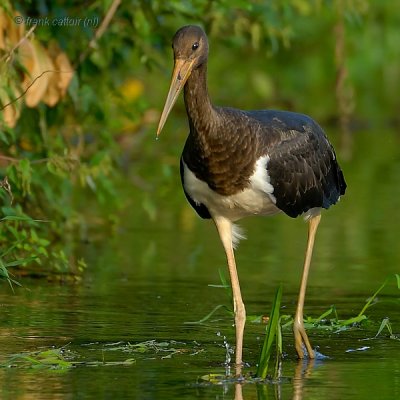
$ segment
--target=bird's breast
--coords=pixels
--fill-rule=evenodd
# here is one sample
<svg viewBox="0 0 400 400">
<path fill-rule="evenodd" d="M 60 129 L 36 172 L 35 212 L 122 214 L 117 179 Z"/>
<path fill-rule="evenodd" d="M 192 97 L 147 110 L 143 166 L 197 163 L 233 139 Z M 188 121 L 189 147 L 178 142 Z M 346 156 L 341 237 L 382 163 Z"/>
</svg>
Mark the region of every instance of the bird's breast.
<svg viewBox="0 0 400 400">
<path fill-rule="evenodd" d="M 272 215 L 281 211 L 275 206 L 276 200 L 273 193 L 274 189 L 270 182 L 267 165 L 269 160 L 269 156 L 263 156 L 256 161 L 253 173 L 244 185 L 234 193 L 229 195 L 222 195 L 211 189 L 212 183 L 201 180 L 193 173 L 183 161 L 183 180 L 184 190 L 196 204 L 203 204 L 208 210 L 213 217 L 218 216 L 222 216 L 234 221 L 238 220 L 247 216 L 258 215 Z"/>
</svg>

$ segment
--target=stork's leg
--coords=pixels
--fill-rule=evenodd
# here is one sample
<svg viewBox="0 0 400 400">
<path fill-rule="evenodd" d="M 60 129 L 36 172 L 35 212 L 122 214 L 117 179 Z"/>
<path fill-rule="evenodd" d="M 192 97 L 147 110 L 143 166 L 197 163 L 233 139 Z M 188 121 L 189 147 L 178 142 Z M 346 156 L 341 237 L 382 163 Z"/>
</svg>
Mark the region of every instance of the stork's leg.
<svg viewBox="0 0 400 400">
<path fill-rule="evenodd" d="M 214 220 L 216 226 L 221 240 L 225 250 L 230 276 L 233 298 L 235 319 L 236 341 L 235 359 L 236 363 L 236 375 L 241 376 L 242 362 L 243 339 L 246 316 L 245 307 L 242 299 L 238 275 L 235 261 L 232 238 L 232 223 L 228 219 L 217 217 Z"/>
<path fill-rule="evenodd" d="M 303 272 L 297 306 L 293 329 L 294 333 L 296 350 L 299 358 L 304 358 L 303 343 L 307 350 L 309 358 L 315 358 L 315 355 L 310 343 L 304 327 L 303 316 L 303 310 L 308 276 L 316 232 L 321 218 L 320 214 L 310 218 L 309 222 L 308 239 L 307 247 L 305 257 Z"/>
</svg>

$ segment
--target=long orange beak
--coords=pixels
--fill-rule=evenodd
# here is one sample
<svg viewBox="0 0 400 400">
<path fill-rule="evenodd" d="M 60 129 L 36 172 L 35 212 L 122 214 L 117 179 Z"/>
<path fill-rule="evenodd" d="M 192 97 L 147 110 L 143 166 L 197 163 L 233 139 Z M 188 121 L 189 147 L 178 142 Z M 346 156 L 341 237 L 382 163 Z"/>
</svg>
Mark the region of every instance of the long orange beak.
<svg viewBox="0 0 400 400">
<path fill-rule="evenodd" d="M 179 94 L 184 86 L 191 73 L 193 68 L 194 60 L 176 59 L 172 76 L 170 88 L 168 94 L 161 117 L 159 123 L 157 131 L 157 138 L 162 130 L 170 112 L 172 109 L 177 99 Z"/>
</svg>

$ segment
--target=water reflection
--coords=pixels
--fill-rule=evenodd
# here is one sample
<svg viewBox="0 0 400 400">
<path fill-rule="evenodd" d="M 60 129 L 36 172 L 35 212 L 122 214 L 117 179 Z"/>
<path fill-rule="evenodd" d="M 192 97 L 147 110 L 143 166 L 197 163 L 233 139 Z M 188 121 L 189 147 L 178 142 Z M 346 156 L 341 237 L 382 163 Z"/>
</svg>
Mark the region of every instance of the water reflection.
<svg viewBox="0 0 400 400">
<path fill-rule="evenodd" d="M 310 360 L 303 361 L 301 360 L 299 361 L 295 369 L 295 373 L 293 379 L 293 400 L 303 400 L 304 381 L 310 377 L 312 373 L 316 360 L 312 359 Z"/>
<path fill-rule="evenodd" d="M 312 360 L 299 360 L 295 368 L 293 377 L 287 378 L 281 376 L 268 383 L 259 382 L 256 380 L 251 380 L 243 378 L 244 383 L 234 383 L 234 400 L 246 400 L 254 398 L 254 392 L 245 396 L 243 393 L 245 386 L 255 386 L 256 390 L 255 392 L 258 400 L 272 399 L 277 400 L 281 400 L 284 398 L 288 398 L 287 393 L 283 394 L 282 391 L 283 386 L 288 386 L 288 382 L 291 382 L 292 388 L 292 400 L 303 400 L 305 381 L 311 377 L 316 362 L 313 358 Z M 284 392 L 288 392 L 286 388 Z"/>
<path fill-rule="evenodd" d="M 243 393 L 245 385 L 251 385 L 256 387 L 257 400 L 264 400 L 268 399 L 281 400 L 284 398 L 288 398 L 287 393 L 283 394 L 282 390 L 283 386 L 288 386 L 288 382 L 291 382 L 292 390 L 292 400 L 303 400 L 305 383 L 311 376 L 316 362 L 315 358 L 310 360 L 299 360 L 294 370 L 294 375 L 290 378 L 280 377 L 269 383 L 265 383 L 253 381 L 252 383 L 234 383 L 234 400 L 248 400 L 254 398 L 254 392 L 246 396 Z"/>
<path fill-rule="evenodd" d="M 292 335 L 288 332 L 283 342 L 289 355 L 282 362 L 278 383 L 259 384 L 246 382 L 241 384 L 230 381 L 223 385 L 197 385 L 198 379 L 206 373 L 232 374 L 226 365 L 230 355 L 230 344 L 235 339 L 230 316 L 218 318 L 206 325 L 185 325 L 184 321 L 200 315 L 213 306 L 217 299 L 210 295 L 211 288 L 201 282 L 195 285 L 186 280 L 165 282 L 165 278 L 151 282 L 130 280 L 128 275 L 122 280 L 111 280 L 104 286 L 89 284 L 76 287 L 32 286 L 29 291 L 20 291 L 13 297 L 0 294 L 0 302 L 3 311 L 0 316 L 4 332 L 0 342 L 1 363 L 7 362 L 7 356 L 28 351 L 41 350 L 70 343 L 68 347 L 82 365 L 63 371 L 29 368 L 0 368 L 2 398 L 59 399 L 79 398 L 83 392 L 87 398 L 117 398 L 166 399 L 175 398 L 190 400 L 196 397 L 214 399 L 222 397 L 247 400 L 282 399 L 346 399 L 349 392 L 352 399 L 367 398 L 370 390 L 372 398 L 396 398 L 400 389 L 396 376 L 400 370 L 400 362 L 398 358 L 399 342 L 388 337 L 368 341 L 369 350 L 347 352 L 365 345 L 365 338 L 374 336 L 379 326 L 334 334 L 312 332 L 323 353 L 333 358 L 323 361 L 295 362 Z M 123 352 L 124 344 L 141 342 L 150 338 L 155 339 L 161 346 L 170 343 L 182 350 L 166 358 L 166 353 L 157 351 L 134 355 Z M 254 370 L 259 344 L 255 337 L 265 332 L 265 326 L 248 324 L 246 358 L 253 364 L 245 367 L 246 375 Z M 380 321 L 379 316 L 387 312 L 392 313 L 395 302 L 378 304 L 372 310 L 371 321 Z M 347 302 L 340 305 L 342 312 L 351 313 L 365 298 L 347 298 Z M 310 302 L 320 301 L 320 293 L 311 292 Z M 392 320 L 393 330 L 398 328 L 400 321 L 397 313 Z M 250 302 L 250 307 L 260 309 L 266 305 L 262 302 Z M 135 358 L 134 364 L 124 365 L 122 360 Z M 194 312 L 192 306 L 199 299 L 203 300 Z M 122 350 L 108 351 L 111 343 Z M 363 397 L 354 396 L 354 391 L 363 391 Z M 373 379 L 375 387 L 366 389 Z M 388 296 L 387 300 L 392 301 L 397 298 Z M 121 345 L 114 344 L 123 341 Z"/>
</svg>

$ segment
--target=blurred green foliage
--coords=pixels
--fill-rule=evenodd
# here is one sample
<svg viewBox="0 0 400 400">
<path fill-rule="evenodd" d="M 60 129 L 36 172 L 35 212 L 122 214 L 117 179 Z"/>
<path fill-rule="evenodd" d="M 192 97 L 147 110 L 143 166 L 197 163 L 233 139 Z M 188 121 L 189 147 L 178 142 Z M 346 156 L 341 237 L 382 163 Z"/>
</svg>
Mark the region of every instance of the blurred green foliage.
<svg viewBox="0 0 400 400">
<path fill-rule="evenodd" d="M 210 91 L 215 103 L 245 108 L 285 108 L 307 113 L 322 122 L 337 121 L 342 112 L 351 116 L 350 121 L 366 126 L 383 122 L 398 123 L 400 72 L 399 64 L 400 4 L 387 0 L 377 2 L 365 0 L 325 0 L 231 1 L 132 0 L 128 1 L 98 0 L 79 2 L 68 0 L 53 2 L 47 0 L 6 2 L 0 8 L 7 13 L 17 10 L 23 17 L 58 19 L 64 18 L 90 20 L 92 24 L 75 26 L 38 26 L 33 34 L 45 48 L 54 40 L 67 55 L 75 71 L 66 96 L 52 108 L 40 102 L 34 109 L 21 105 L 21 114 L 15 127 L 11 128 L 0 120 L 0 178 L 4 184 L 0 189 L 0 241 L 7 252 L 0 252 L 1 266 L 19 265 L 26 268 L 28 272 L 80 274 L 86 263 L 76 256 L 76 243 L 87 241 L 94 230 L 113 231 L 118 221 L 119 211 L 129 204 L 126 179 L 143 189 L 143 197 L 134 201 L 152 219 L 156 213 L 148 193 L 153 187 L 136 173 L 141 167 L 136 161 L 151 153 L 143 138 L 146 133 L 153 133 L 166 91 L 172 64 L 170 45 L 172 34 L 182 25 L 194 23 L 203 25 L 210 37 Z M 11 56 L 11 49 L 0 50 L 0 88 L 12 101 L 22 71 L 17 47 Z M 161 170 L 165 185 L 171 173 L 168 161 L 143 175 Z M 108 15 L 111 19 L 108 25 L 102 26 Z M 5 189 L 6 176 L 10 186 L 9 192 Z M 8 105 L 2 100 L 1 109 Z M 344 82 L 338 84 L 341 75 Z"/>
</svg>

